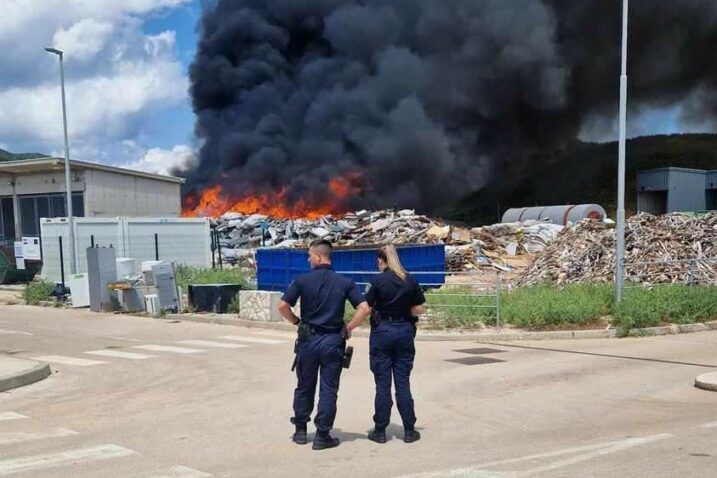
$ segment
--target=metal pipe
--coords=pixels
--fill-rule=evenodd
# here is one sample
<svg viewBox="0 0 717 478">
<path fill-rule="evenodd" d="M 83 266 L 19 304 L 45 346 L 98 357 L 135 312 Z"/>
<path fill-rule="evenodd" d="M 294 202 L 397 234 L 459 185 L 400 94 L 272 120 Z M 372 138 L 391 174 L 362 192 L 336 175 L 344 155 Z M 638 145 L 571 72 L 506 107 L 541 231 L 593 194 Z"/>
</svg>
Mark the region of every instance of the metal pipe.
<svg viewBox="0 0 717 478">
<path fill-rule="evenodd" d="M 627 61 L 629 0 L 623 0 L 622 50 L 622 60 L 620 82 L 619 140 L 618 183 L 616 243 L 616 269 L 615 273 L 616 291 L 616 300 L 619 304 L 622 300 L 624 291 L 625 269 L 625 179 L 626 147 L 627 95 Z"/>
</svg>

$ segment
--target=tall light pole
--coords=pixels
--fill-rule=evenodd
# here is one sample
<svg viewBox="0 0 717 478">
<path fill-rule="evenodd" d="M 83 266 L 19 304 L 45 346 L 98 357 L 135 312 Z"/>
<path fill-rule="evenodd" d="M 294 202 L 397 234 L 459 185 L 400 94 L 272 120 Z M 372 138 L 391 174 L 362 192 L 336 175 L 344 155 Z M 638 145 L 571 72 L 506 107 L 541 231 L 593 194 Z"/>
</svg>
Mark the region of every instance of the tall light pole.
<svg viewBox="0 0 717 478">
<path fill-rule="evenodd" d="M 628 14 L 629 8 L 629 0 L 623 0 L 622 51 L 622 61 L 620 83 L 619 137 L 618 191 L 617 206 L 616 249 L 616 270 L 615 274 L 616 288 L 616 301 L 621 302 L 624 294 L 625 272 L 625 179 L 626 145 L 627 85 Z"/>
<path fill-rule="evenodd" d="M 45 50 L 50 53 L 58 55 L 60 68 L 60 77 L 62 105 L 63 128 L 64 136 L 64 158 L 65 172 L 66 194 L 66 209 L 69 226 L 70 267 L 71 274 L 76 274 L 75 243 L 73 217 L 71 184 L 69 151 L 67 127 L 66 105 L 64 79 L 63 51 L 46 46 Z"/>
</svg>

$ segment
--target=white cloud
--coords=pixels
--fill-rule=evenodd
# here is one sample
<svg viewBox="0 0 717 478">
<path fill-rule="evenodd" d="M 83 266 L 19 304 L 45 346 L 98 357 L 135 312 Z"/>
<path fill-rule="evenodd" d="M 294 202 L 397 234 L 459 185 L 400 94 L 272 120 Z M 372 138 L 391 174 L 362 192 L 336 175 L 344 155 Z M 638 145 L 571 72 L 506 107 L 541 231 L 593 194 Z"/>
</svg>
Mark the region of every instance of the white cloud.
<svg viewBox="0 0 717 478">
<path fill-rule="evenodd" d="M 72 52 L 72 57 L 81 60 L 88 60 L 94 58 L 105 46 L 107 41 L 114 30 L 114 24 L 104 21 L 98 21 L 90 18 L 86 18 L 79 21 L 67 29 L 60 29 L 54 35 L 52 45 L 63 51 Z"/>
<path fill-rule="evenodd" d="M 153 116 L 162 110 L 188 101 L 188 81 L 177 55 L 175 32 L 167 31 L 152 35 L 144 33 L 143 28 L 148 17 L 156 12 L 186 4 L 189 0 L 3 0 L 0 18 L 0 44 L 14 46 L 0 49 L 0 64 L 4 66 L 0 79 L 0 140 L 12 148 L 37 151 L 56 151 L 62 144 L 62 124 L 57 57 L 43 51 L 43 47 L 51 45 L 64 51 L 68 120 L 71 154 L 78 159 L 118 163 L 145 157 L 151 144 L 138 145 L 133 142 L 141 136 L 140 125 L 151 124 Z M 145 136 L 144 143 L 153 141 Z"/>
<path fill-rule="evenodd" d="M 176 145 L 170 150 L 158 148 L 152 148 L 146 151 L 143 157 L 136 161 L 124 164 L 121 166 L 132 169 L 161 174 L 171 174 L 173 170 L 186 171 L 191 167 L 196 166 L 198 160 L 193 150 L 189 147 L 185 145 Z"/>
</svg>

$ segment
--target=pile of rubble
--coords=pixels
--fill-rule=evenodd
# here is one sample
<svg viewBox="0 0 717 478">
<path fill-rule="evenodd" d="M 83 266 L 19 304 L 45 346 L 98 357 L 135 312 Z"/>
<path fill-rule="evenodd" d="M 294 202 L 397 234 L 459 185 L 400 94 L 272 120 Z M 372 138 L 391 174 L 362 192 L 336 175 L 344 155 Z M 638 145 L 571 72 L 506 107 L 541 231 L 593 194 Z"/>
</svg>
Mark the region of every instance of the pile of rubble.
<svg viewBox="0 0 717 478">
<path fill-rule="evenodd" d="M 244 263 L 253 264 L 254 250 L 260 247 L 291 248 L 303 248 L 316 239 L 327 239 L 338 247 L 356 247 L 380 244 L 446 244 L 446 269 L 453 271 L 462 271 L 486 268 L 508 272 L 518 267 L 525 267 L 530 263 L 524 260 L 511 263 L 511 258 L 518 256 L 529 257 L 545 248 L 559 234 L 563 227 L 536 221 L 521 223 L 505 224 L 469 229 L 447 224 L 440 220 L 417 214 L 412 210 L 359 211 L 340 217 L 325 216 L 315 220 L 303 219 L 278 219 L 259 214 L 247 215 L 231 212 L 213 220 L 213 225 L 217 230 L 223 260 L 231 264 Z"/>
<path fill-rule="evenodd" d="M 629 219 L 626 226 L 626 281 L 643 284 L 684 283 L 717 283 L 717 261 L 693 261 L 699 259 L 717 258 L 717 214 L 713 213 L 700 217 L 677 214 L 658 216 L 640 214 Z M 543 283 L 570 284 L 584 282 L 597 282 L 608 283 L 614 281 L 615 259 L 615 230 L 613 226 L 591 221 L 584 221 L 574 226 L 565 228 L 555 241 L 543 250 L 531 266 L 523 271 L 517 285 L 532 285 Z"/>
</svg>

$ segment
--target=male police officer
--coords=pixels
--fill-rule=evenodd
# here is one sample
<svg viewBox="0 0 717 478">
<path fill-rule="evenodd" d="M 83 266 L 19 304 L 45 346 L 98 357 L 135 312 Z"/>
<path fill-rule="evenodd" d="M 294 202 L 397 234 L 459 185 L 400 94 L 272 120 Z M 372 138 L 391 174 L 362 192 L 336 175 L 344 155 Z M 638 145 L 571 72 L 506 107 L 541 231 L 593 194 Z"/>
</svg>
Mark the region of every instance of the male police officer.
<svg viewBox="0 0 717 478">
<path fill-rule="evenodd" d="M 279 311 L 284 319 L 299 327 L 296 368 L 298 382 L 293 401 L 294 417 L 290 420 L 297 427 L 292 440 L 298 444 L 307 444 L 307 425 L 314 406 L 315 393 L 319 371 L 321 376 L 318 407 L 315 422 L 317 430 L 312 448 L 318 450 L 339 446 L 339 440 L 330 436 L 336 413 L 336 402 L 347 334 L 343 318 L 346 299 L 357 309 L 356 315 L 363 316 L 370 314 L 370 309 L 353 281 L 334 272 L 331 265 L 332 246 L 328 241 L 318 240 L 311 243 L 308 258 L 312 271 L 296 278 L 289 286 L 279 305 Z M 292 312 L 291 307 L 301 298 L 301 320 Z"/>
</svg>

